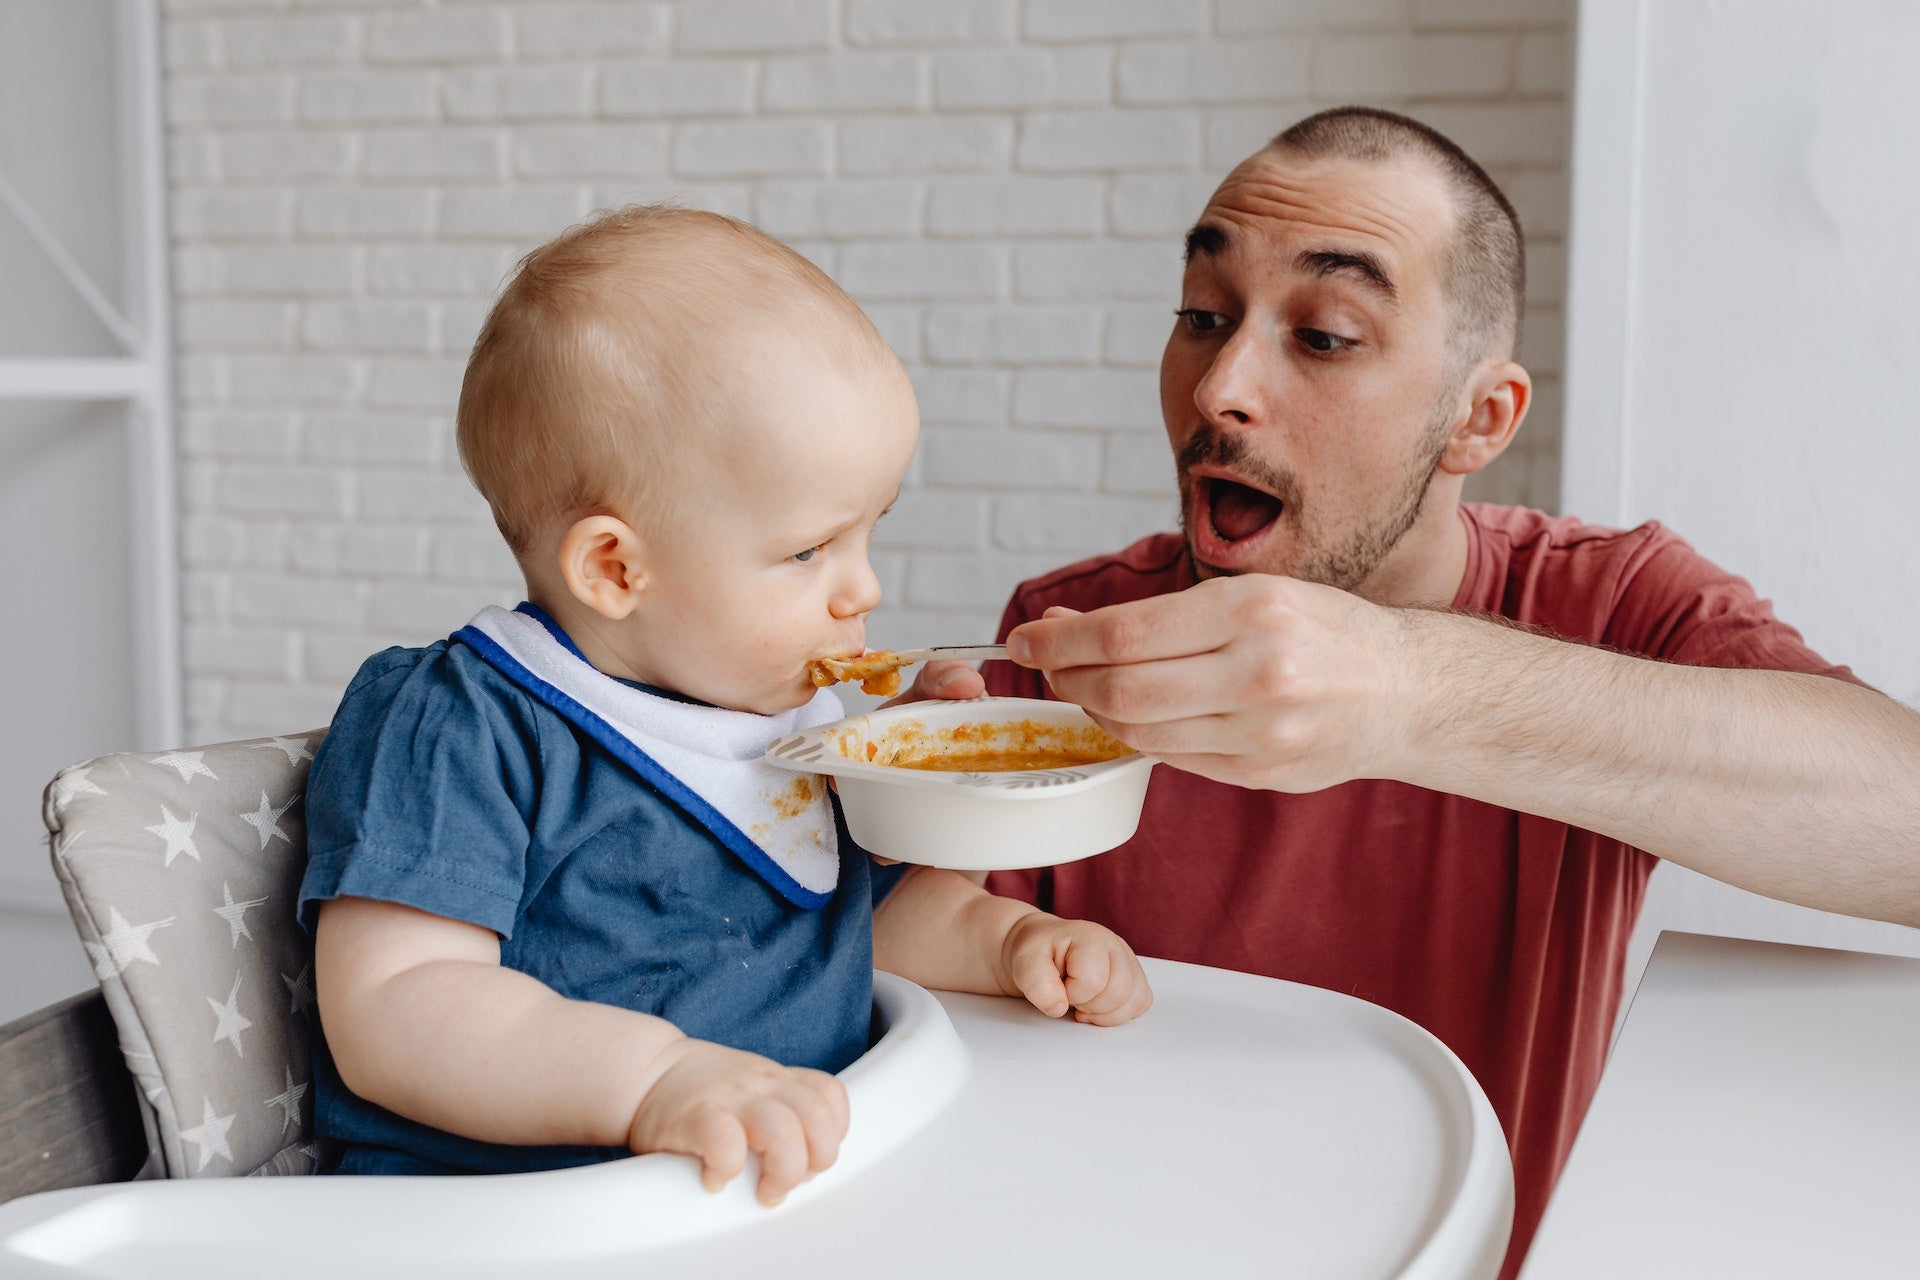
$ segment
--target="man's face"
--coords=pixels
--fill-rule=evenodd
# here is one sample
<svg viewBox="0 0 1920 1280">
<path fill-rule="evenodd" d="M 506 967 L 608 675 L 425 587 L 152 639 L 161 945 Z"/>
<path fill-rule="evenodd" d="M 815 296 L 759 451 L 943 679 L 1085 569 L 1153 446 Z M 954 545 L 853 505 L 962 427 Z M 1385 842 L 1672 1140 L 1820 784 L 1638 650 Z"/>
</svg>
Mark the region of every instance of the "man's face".
<svg viewBox="0 0 1920 1280">
<path fill-rule="evenodd" d="M 1198 576 L 1269 571 L 1359 591 L 1383 566 L 1421 553 L 1416 523 L 1454 414 L 1447 346 L 1449 318 L 1441 268 L 1454 213 L 1439 173 L 1413 158 L 1383 161 L 1302 160 L 1268 149 L 1243 162 L 1219 187 L 1191 233 L 1180 311 L 1161 363 L 1161 409 L 1178 466 L 1184 530 Z"/>
</svg>

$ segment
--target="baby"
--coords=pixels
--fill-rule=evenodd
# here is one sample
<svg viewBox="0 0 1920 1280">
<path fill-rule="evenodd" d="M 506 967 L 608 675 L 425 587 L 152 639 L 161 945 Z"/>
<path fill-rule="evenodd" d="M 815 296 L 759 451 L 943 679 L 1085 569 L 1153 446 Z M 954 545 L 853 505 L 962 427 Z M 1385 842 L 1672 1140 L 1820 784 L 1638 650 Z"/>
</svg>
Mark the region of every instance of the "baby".
<svg viewBox="0 0 1920 1280">
<path fill-rule="evenodd" d="M 448 641 L 374 655 L 354 677 L 314 763 L 307 800 L 310 859 L 297 912 L 315 936 L 322 1039 L 316 1051 L 316 1129 L 344 1146 L 343 1173 L 432 1173 L 542 1170 L 661 1150 L 694 1155 L 716 1191 L 760 1154 L 759 1200 L 770 1205 L 834 1160 L 849 1120 L 839 1072 L 868 1048 L 873 965 L 936 988 L 1023 996 L 1045 1014 L 1112 1026 L 1142 1014 L 1152 997 L 1134 953 L 1110 931 L 992 896 L 950 870 L 876 865 L 850 841 L 820 780 L 776 771 L 760 758 L 771 740 L 839 717 L 839 703 L 809 680 L 810 661 L 857 654 L 881 590 L 868 556 L 874 524 L 896 501 L 919 427 L 906 373 L 861 310 L 814 265 L 751 227 L 711 213 L 636 206 L 594 218 L 527 256 L 487 319 L 467 367 L 457 415 L 460 455 L 524 572 L 528 604 L 485 611 Z M 955 663 L 946 693 L 978 693 L 978 678 Z"/>
</svg>

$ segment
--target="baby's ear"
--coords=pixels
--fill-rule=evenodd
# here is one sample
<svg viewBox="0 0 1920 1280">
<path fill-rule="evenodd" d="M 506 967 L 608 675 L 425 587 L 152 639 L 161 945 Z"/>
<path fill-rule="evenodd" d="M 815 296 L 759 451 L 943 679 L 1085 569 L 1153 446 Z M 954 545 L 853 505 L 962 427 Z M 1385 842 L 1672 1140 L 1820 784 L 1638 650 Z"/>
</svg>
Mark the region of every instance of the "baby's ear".
<svg viewBox="0 0 1920 1280">
<path fill-rule="evenodd" d="M 626 522 L 607 514 L 582 518 L 567 529 L 560 542 L 558 568 L 569 592 L 576 600 L 611 620 L 622 620 L 634 611 L 647 584 L 641 538 Z"/>
</svg>

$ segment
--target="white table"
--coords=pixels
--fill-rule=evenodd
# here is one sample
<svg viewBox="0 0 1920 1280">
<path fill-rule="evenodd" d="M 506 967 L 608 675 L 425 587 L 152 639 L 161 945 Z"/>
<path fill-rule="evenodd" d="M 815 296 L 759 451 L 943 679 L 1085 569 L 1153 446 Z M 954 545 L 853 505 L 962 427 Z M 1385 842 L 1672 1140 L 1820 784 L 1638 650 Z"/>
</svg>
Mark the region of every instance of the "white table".
<svg viewBox="0 0 1920 1280">
<path fill-rule="evenodd" d="M 187 1180 L 49 1193 L 0 1206 L 0 1275 L 118 1280 L 253 1275 L 295 1280 L 450 1274 L 466 1280 L 743 1275 L 1079 1276 L 1293 1275 L 1323 1280 L 1491 1280 L 1506 1249 L 1513 1188 L 1505 1143 L 1486 1098 L 1451 1053 L 1425 1031 L 1387 1011 L 1335 992 L 1197 966 L 1147 961 L 1157 1003 L 1142 1020 L 1112 1029 L 1047 1020 L 1016 1000 L 929 993 L 883 974 L 876 989 L 887 1035 L 844 1075 L 855 1120 L 838 1163 L 771 1212 L 753 1203 L 749 1176 L 716 1197 L 702 1193 L 691 1161 L 661 1154 L 575 1170 L 489 1178 L 315 1178 Z"/>
<path fill-rule="evenodd" d="M 1920 1276 L 1920 960 L 1668 932 L 1656 947 L 1522 1274 L 1523 1280 L 1769 1278 L 1844 1277 L 1848 1280 Z"/>
</svg>

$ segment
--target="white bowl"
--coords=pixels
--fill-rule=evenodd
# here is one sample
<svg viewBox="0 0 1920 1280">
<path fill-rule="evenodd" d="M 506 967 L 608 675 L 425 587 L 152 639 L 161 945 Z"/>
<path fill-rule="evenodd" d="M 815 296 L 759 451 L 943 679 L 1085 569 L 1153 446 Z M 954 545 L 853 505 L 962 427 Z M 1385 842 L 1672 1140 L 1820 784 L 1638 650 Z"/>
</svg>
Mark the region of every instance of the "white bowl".
<svg viewBox="0 0 1920 1280">
<path fill-rule="evenodd" d="M 1153 760 L 1136 753 L 1105 761 L 1054 768 L 979 772 L 952 772 L 894 766 L 884 761 L 903 741 L 968 725 L 1013 725 L 1030 722 L 1072 730 L 1093 727 L 1091 719 L 1076 705 L 1047 700 L 986 697 L 961 701 L 924 701 L 848 717 L 772 743 L 765 754 L 770 763 L 797 771 L 834 777 L 850 834 L 867 851 L 887 858 L 963 870 L 1000 870 L 1056 865 L 1112 849 L 1128 840 L 1137 828 Z"/>
</svg>

